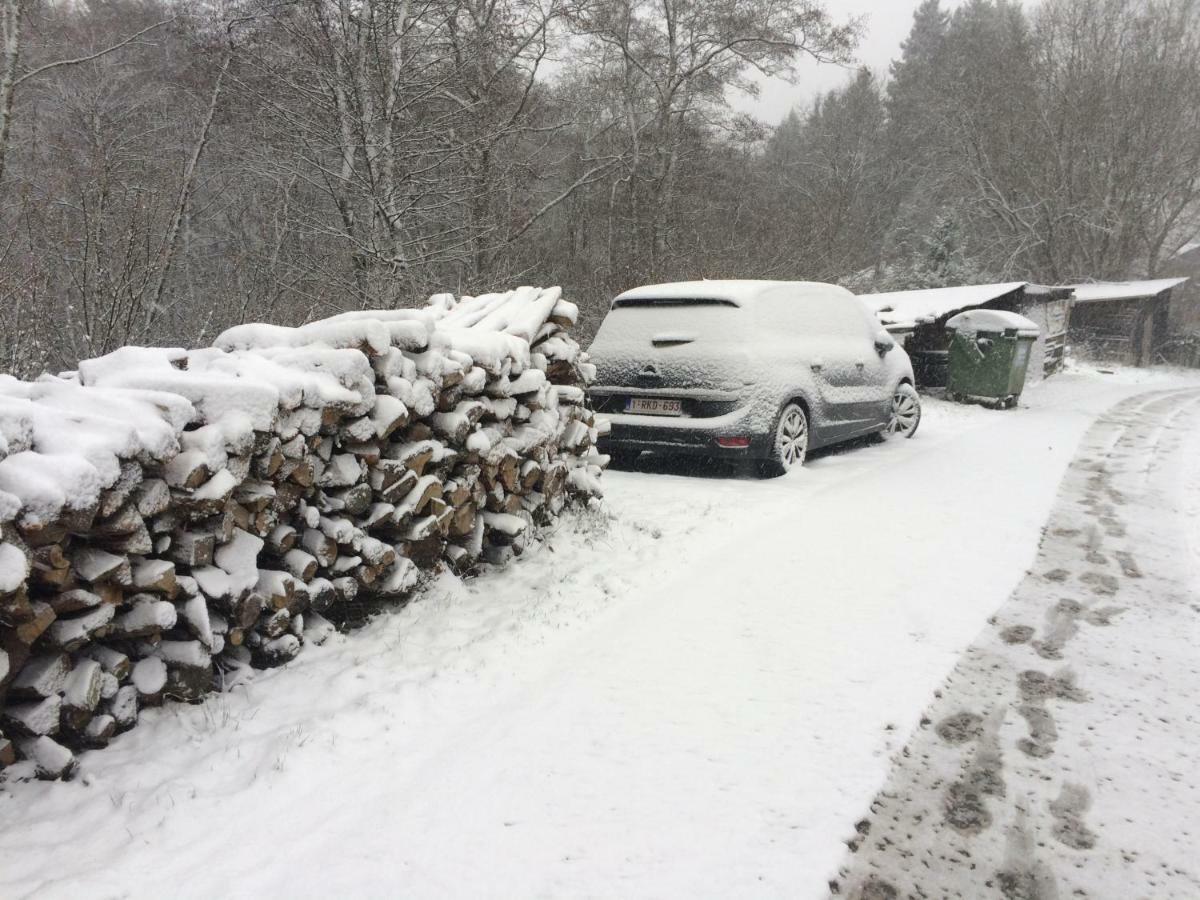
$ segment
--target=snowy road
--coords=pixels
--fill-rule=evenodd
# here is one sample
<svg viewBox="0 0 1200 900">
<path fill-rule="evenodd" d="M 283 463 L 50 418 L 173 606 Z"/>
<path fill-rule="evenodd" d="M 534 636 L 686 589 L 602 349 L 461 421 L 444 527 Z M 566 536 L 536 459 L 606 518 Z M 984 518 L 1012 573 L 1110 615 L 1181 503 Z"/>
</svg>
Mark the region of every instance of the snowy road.
<svg viewBox="0 0 1200 900">
<path fill-rule="evenodd" d="M 933 403 L 917 439 L 826 455 L 787 479 L 765 482 L 644 472 L 607 475 L 609 518 L 588 515 L 509 571 L 463 585 L 447 578 L 417 603 L 202 705 L 151 711 L 142 726 L 84 761 L 86 783 L 18 785 L 0 793 L 0 897 L 292 896 L 530 897 L 553 896 L 822 896 L 843 860 L 845 844 L 934 691 L 1019 582 L 1033 560 L 1060 481 L 1083 435 L 1103 410 L 1154 385 L 1068 375 L 1026 392 L 1027 407 L 1014 414 Z"/>
<path fill-rule="evenodd" d="M 1200 791 L 1194 764 L 1200 725 L 1195 709 L 1200 679 L 1195 653 L 1200 629 L 1200 390 L 1145 394 L 1119 404 L 1090 429 L 1064 481 L 1035 566 L 955 668 L 860 827 L 860 848 L 841 886 L 851 898 L 912 896 L 1025 898 L 1043 900 L 1067 896 L 1185 898 L 1200 897 L 1199 838 L 1195 830 Z"/>
</svg>

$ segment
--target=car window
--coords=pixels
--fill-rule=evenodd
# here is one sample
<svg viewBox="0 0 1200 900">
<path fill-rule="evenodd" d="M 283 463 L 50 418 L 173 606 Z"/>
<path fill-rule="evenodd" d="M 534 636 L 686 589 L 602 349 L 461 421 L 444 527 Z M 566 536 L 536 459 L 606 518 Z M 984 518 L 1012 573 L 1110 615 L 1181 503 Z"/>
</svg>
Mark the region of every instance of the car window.
<svg viewBox="0 0 1200 900">
<path fill-rule="evenodd" d="M 723 343 L 740 341 L 745 338 L 749 321 L 746 310 L 727 302 L 715 300 L 682 300 L 673 298 L 664 300 L 646 299 L 619 301 L 606 317 L 596 337 L 596 345 L 615 344 L 635 341 L 639 343 L 659 340 L 686 339 L 690 342 Z"/>
</svg>

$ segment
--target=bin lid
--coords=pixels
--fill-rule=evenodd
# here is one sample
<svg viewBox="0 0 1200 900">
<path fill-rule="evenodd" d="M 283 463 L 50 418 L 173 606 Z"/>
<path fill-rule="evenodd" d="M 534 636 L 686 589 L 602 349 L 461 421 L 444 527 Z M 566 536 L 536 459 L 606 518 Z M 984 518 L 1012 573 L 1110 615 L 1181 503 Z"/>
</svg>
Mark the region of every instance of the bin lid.
<svg viewBox="0 0 1200 900">
<path fill-rule="evenodd" d="M 1018 336 L 1037 337 L 1040 333 L 1039 326 L 1029 319 L 1016 313 L 1006 311 L 989 309 L 971 309 L 955 315 L 947 321 L 945 327 L 949 330 L 965 333 L 992 332 L 1002 332 L 1012 329 L 1017 330 Z"/>
</svg>

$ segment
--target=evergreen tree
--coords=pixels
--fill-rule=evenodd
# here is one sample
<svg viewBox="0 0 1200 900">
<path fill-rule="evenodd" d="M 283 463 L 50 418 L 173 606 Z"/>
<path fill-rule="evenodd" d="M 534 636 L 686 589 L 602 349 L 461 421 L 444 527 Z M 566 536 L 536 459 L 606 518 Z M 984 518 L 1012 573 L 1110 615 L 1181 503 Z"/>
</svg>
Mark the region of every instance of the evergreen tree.
<svg viewBox="0 0 1200 900">
<path fill-rule="evenodd" d="M 888 110 L 896 140 L 893 147 L 915 152 L 914 143 L 920 143 L 929 134 L 944 85 L 941 75 L 944 45 L 951 17 L 941 6 L 940 0 L 924 0 L 915 12 L 911 31 L 902 45 L 900 58 L 891 64 L 891 80 L 888 86 Z"/>
</svg>

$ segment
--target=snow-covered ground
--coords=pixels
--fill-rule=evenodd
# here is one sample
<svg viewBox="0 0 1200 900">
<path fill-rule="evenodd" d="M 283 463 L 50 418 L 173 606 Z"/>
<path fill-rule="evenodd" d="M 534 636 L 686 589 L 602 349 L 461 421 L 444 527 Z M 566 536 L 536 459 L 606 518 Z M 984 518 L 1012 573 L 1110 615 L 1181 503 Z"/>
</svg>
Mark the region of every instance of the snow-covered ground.
<svg viewBox="0 0 1200 900">
<path fill-rule="evenodd" d="M 839 888 L 850 898 L 998 896 L 1036 900 L 1074 897 L 1193 899 L 1200 896 L 1200 862 L 1195 824 L 1200 797 L 1194 766 L 1200 726 L 1194 707 L 1200 686 L 1195 647 L 1200 634 L 1200 549 L 1195 531 L 1200 505 L 1200 388 L 1140 394 L 1117 405 L 1092 425 L 1065 477 L 1036 560 L 1029 573 L 953 668 L 861 822 Z"/>
<path fill-rule="evenodd" d="M 203 704 L 149 711 L 140 727 L 83 760 L 83 775 L 75 783 L 11 785 L 0 791 L 0 897 L 408 896 L 412 897 L 663 896 L 821 896 L 835 875 L 854 825 L 889 773 L 889 754 L 903 745 L 934 690 L 1027 572 L 1067 463 L 1097 414 L 1141 390 L 1198 381 L 1156 372 L 1078 373 L 1029 389 L 1020 411 L 1003 413 L 930 401 L 918 438 L 825 455 L 783 480 L 732 479 L 715 467 L 684 476 L 656 470 L 608 473 L 606 510 L 569 520 L 547 544 L 506 571 L 464 583 L 445 577 L 416 603 Z"/>
</svg>

